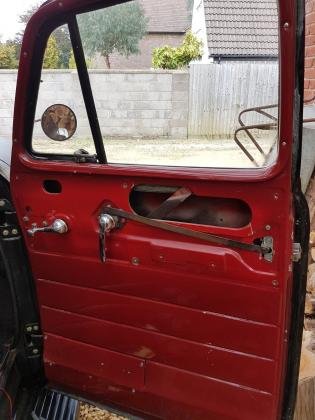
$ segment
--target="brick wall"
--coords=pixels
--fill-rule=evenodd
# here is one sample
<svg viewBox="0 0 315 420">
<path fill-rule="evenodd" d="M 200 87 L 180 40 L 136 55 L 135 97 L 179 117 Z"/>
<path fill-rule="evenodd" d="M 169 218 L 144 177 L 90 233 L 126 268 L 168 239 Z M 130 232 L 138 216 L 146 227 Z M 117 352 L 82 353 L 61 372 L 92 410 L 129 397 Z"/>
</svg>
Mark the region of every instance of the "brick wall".
<svg viewBox="0 0 315 420">
<path fill-rule="evenodd" d="M 315 0 L 306 0 L 306 35 L 305 44 L 306 48 L 305 55 L 305 101 L 309 100 L 315 96 Z"/>
<path fill-rule="evenodd" d="M 112 54 L 110 57 L 111 69 L 124 69 L 122 70 L 131 69 L 150 69 L 152 66 L 152 53 L 154 48 L 160 47 L 165 45 L 169 45 L 174 47 L 178 47 L 182 42 L 184 38 L 184 34 L 148 34 L 141 40 L 139 44 L 140 54 L 132 55 L 127 58 L 117 53 Z M 106 64 L 104 59 L 98 56 L 93 62 L 93 68 L 100 69 L 106 68 Z"/>
</svg>

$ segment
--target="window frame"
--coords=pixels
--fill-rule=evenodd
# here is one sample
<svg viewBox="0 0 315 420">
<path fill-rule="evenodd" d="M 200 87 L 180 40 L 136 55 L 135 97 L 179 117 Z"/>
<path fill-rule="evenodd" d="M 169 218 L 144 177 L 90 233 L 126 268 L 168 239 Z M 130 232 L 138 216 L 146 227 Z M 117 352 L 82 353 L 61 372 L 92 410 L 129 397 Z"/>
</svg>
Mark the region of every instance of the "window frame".
<svg viewBox="0 0 315 420">
<path fill-rule="evenodd" d="M 153 176 L 167 172 L 183 177 L 200 177 L 204 179 L 213 179 L 242 180 L 247 179 L 253 182 L 263 179 L 269 179 L 280 173 L 292 160 L 292 153 L 296 155 L 291 145 L 295 145 L 300 140 L 296 138 L 297 130 L 293 131 L 291 124 L 294 120 L 294 107 L 298 114 L 301 110 L 297 108 L 296 93 L 282 87 L 291 84 L 297 85 L 295 62 L 295 45 L 296 38 L 295 27 L 295 8 L 292 8 L 293 0 L 287 3 L 283 0 L 278 0 L 281 4 L 279 16 L 279 47 L 280 51 L 279 56 L 280 69 L 279 74 L 280 81 L 279 88 L 279 153 L 276 161 L 272 166 L 259 168 L 219 168 L 209 167 L 205 168 L 184 166 L 180 167 L 165 166 L 161 165 L 157 166 L 133 164 L 114 164 L 108 163 L 102 166 L 107 166 L 107 170 L 113 173 L 125 171 L 139 172 L 139 177 L 143 174 L 149 174 Z M 32 150 L 32 142 L 33 124 L 38 95 L 40 75 L 46 44 L 51 33 L 60 26 L 64 25 L 79 14 L 100 9 L 127 2 L 123 0 L 112 0 L 105 4 L 103 0 L 93 1 L 88 8 L 85 1 L 81 0 L 79 3 L 85 4 L 85 7 L 79 7 L 74 11 L 74 6 L 70 0 L 68 13 L 56 11 L 56 4 L 49 2 L 42 6 L 31 21 L 39 20 L 40 26 L 35 35 L 34 30 L 29 24 L 29 31 L 26 31 L 26 38 L 34 38 L 30 45 L 36 50 L 28 64 L 30 70 L 32 83 L 29 84 L 27 95 L 27 108 L 23 141 L 23 148 L 34 162 L 43 161 L 59 161 L 76 162 L 74 155 L 67 155 L 36 153 Z M 54 19 L 43 16 L 46 7 L 52 7 Z M 291 21 L 290 28 L 281 22 Z M 25 39 L 23 44 L 22 51 L 25 44 L 29 44 L 29 40 Z"/>
</svg>

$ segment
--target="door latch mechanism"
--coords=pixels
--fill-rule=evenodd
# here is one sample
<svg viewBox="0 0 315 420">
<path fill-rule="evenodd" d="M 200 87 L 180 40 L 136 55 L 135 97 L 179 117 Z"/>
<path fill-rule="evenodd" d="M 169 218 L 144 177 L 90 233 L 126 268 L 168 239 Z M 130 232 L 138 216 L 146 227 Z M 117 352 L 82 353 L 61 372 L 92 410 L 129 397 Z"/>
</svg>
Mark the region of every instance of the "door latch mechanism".
<svg viewBox="0 0 315 420">
<path fill-rule="evenodd" d="M 301 260 L 303 251 L 300 243 L 293 243 L 292 254 L 292 261 L 295 262 L 299 262 Z"/>
<path fill-rule="evenodd" d="M 113 216 L 105 213 L 100 215 L 99 220 L 99 225 L 100 231 L 99 229 L 100 251 L 100 257 L 102 262 L 105 263 L 107 259 L 106 254 L 107 249 L 106 246 L 106 235 L 110 233 L 113 230 L 118 228 L 119 226 L 119 218 L 115 216 Z"/>
</svg>

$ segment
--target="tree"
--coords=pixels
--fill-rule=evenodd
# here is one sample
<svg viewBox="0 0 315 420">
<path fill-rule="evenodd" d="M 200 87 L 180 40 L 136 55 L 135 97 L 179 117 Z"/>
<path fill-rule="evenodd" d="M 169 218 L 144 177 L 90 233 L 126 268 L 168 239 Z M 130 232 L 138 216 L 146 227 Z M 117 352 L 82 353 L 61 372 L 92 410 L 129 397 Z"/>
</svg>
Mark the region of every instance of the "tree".
<svg viewBox="0 0 315 420">
<path fill-rule="evenodd" d="M 83 44 L 89 56 L 91 57 L 98 53 L 105 59 L 107 67 L 111 68 L 110 56 L 113 52 L 117 52 L 127 57 L 134 54 L 139 54 L 139 41 L 146 35 L 148 19 L 144 15 L 143 7 L 137 2 L 132 2 L 80 15 L 78 18 Z"/>
<path fill-rule="evenodd" d="M 167 45 L 153 50 L 153 56 L 152 63 L 154 68 L 171 69 L 179 69 L 188 66 L 191 61 L 196 60 L 201 58 L 203 51 L 203 45 L 202 41 L 197 38 L 190 30 L 186 34 L 182 45 L 176 48 Z"/>
<path fill-rule="evenodd" d="M 68 27 L 65 25 L 56 29 L 53 33 L 53 35 L 56 41 L 59 52 L 59 59 L 56 68 L 68 68 L 68 65 L 72 48 L 71 45 L 70 36 Z M 35 12 L 39 6 L 38 4 L 32 7 L 19 16 L 19 22 L 26 26 L 31 17 Z M 16 34 L 14 42 L 19 44 L 18 55 L 20 52 L 20 46 L 22 42 L 24 30 Z"/>
<path fill-rule="evenodd" d="M 69 59 L 68 68 L 71 69 L 76 69 L 76 64 L 73 51 L 71 51 L 71 54 Z"/>
<path fill-rule="evenodd" d="M 73 50 L 71 52 L 69 61 L 68 66 L 69 69 L 75 69 L 77 68 L 74 55 Z M 90 68 L 91 66 L 91 60 L 89 58 L 85 57 L 85 61 L 86 61 L 87 68 Z"/>
<path fill-rule="evenodd" d="M 19 40 L 16 36 L 14 39 L 11 39 L 6 41 L 6 45 L 13 47 L 14 51 L 15 59 L 18 65 L 19 57 L 20 57 L 21 45 Z"/>
<path fill-rule="evenodd" d="M 13 46 L 1 43 L 0 44 L 0 69 L 15 69 L 17 66 L 17 61 L 15 55 L 15 49 Z"/>
<path fill-rule="evenodd" d="M 54 36 L 50 36 L 47 45 L 44 58 L 43 67 L 45 69 L 54 69 L 58 68 L 59 58 L 59 53 L 58 46 L 56 40 Z"/>
</svg>

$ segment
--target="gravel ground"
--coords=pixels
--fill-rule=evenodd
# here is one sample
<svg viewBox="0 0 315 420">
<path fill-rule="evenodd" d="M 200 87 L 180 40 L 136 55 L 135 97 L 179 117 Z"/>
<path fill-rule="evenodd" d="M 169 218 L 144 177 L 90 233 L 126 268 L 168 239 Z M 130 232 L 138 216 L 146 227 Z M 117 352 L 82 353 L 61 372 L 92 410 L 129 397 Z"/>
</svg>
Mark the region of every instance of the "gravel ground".
<svg viewBox="0 0 315 420">
<path fill-rule="evenodd" d="M 127 418 L 108 411 L 99 409 L 95 407 L 91 406 L 87 404 L 81 404 L 80 415 L 79 420 L 130 420 Z"/>
<path fill-rule="evenodd" d="M 232 138 L 203 138 L 177 139 L 167 139 L 163 138 L 155 139 L 145 139 L 133 138 L 131 139 L 117 138 L 115 139 L 104 139 L 107 157 L 110 163 L 153 165 L 183 166 L 194 167 L 250 168 L 255 167 L 239 148 Z M 56 142 L 47 138 L 35 139 L 33 146 L 35 151 L 42 153 L 59 153 L 72 154 L 79 149 L 85 149 L 90 153 L 95 154 L 94 144 L 91 139 L 79 139 L 75 137 L 67 141 L 61 142 Z M 275 139 L 275 132 L 270 132 L 263 137 L 259 137 L 259 132 L 255 136 L 258 140 L 264 151 L 268 153 Z M 261 166 L 264 164 L 264 158 L 257 150 L 250 140 L 244 138 L 243 143 Z"/>
</svg>

